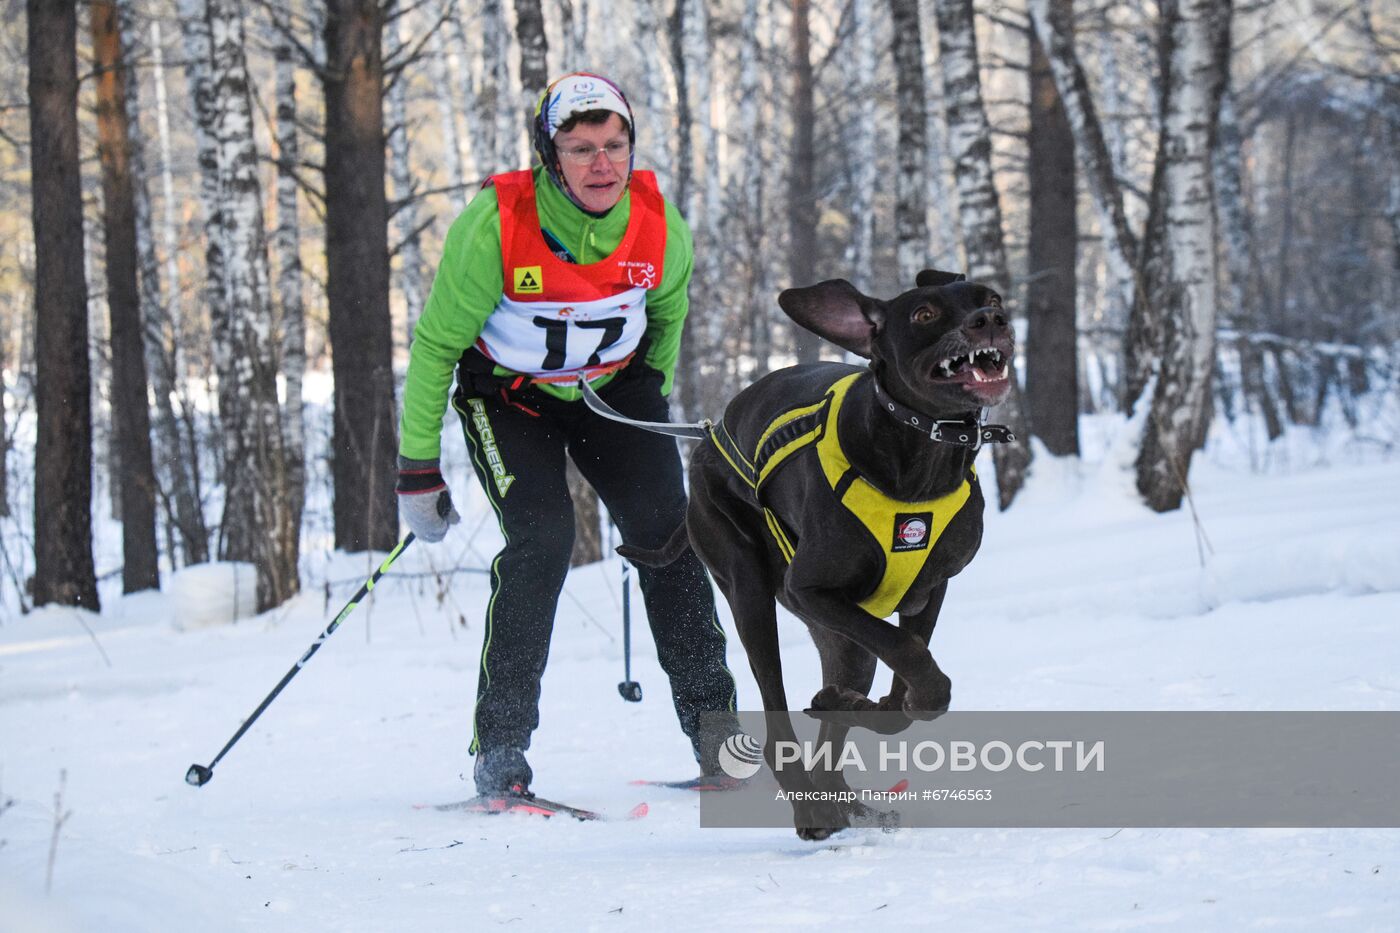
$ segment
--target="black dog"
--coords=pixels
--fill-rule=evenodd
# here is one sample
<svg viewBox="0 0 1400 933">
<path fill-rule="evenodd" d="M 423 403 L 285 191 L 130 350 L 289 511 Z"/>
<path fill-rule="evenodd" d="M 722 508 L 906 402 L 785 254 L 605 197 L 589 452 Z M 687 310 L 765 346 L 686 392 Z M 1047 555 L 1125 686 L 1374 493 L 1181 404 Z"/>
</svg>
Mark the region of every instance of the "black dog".
<svg viewBox="0 0 1400 933">
<path fill-rule="evenodd" d="M 824 721 L 819 739 L 839 749 L 856 711 L 903 713 L 885 720 L 930 719 L 949 707 L 951 684 L 927 648 L 950 579 L 969 563 L 980 547 L 984 501 L 972 462 L 982 442 L 1011 439 L 1005 428 L 981 424 L 980 412 L 1006 396 L 1015 341 L 998 294 L 959 275 L 927 270 L 917 276 L 917 287 L 887 302 L 868 297 L 842 279 L 785 291 L 778 297 L 782 309 L 801 326 L 871 361 L 868 370 L 833 362 L 795 366 L 769 374 L 734 397 L 708 440 L 696 446 L 690 461 L 690 499 L 686 525 L 659 554 L 618 549 L 642 563 L 664 563 L 683 551 L 687 538 L 727 598 L 767 711 L 785 711 L 769 720 L 767 756 L 771 768 L 775 741 L 792 738 L 778 644 L 775 599 L 808 624 L 819 650 L 824 685 L 810 703 Z M 858 804 L 794 802 L 796 827 L 803 838 L 822 839 L 870 811 Z M 868 698 L 878 660 L 896 674 L 890 694 L 876 703 Z M 790 769 L 774 770 L 786 791 L 813 789 L 811 779 Z M 845 788 L 838 774 L 823 789 Z M 898 627 L 883 620 L 898 612 Z"/>
</svg>

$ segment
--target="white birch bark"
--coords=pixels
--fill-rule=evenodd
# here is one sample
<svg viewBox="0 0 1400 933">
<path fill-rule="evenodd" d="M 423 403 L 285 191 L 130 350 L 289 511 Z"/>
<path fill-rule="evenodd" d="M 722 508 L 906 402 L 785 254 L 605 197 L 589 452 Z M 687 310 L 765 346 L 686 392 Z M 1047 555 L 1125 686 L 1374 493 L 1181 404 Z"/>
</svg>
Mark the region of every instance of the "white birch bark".
<svg viewBox="0 0 1400 933">
<path fill-rule="evenodd" d="M 269 287 L 258 158 L 253 136 L 253 117 L 244 50 L 246 46 L 240 0 L 207 0 L 205 12 L 209 44 L 210 125 L 208 131 L 216 152 L 225 249 L 221 283 L 224 312 L 216 324 L 224 349 L 219 362 L 219 395 L 226 460 L 223 556 L 227 559 L 251 561 L 257 569 L 259 610 L 277 606 L 298 589 L 296 563 L 286 561 L 285 470 L 276 380 L 278 348 L 268 295 Z"/>
<path fill-rule="evenodd" d="M 191 98 L 197 163 L 200 171 L 200 197 L 205 231 L 205 283 L 202 293 L 210 321 L 225 320 L 223 277 L 225 235 L 220 186 L 219 159 L 211 133 L 214 124 L 213 93 L 210 76 L 211 53 L 209 31 L 203 0 L 177 0 L 185 57 L 185 77 Z M 226 332 L 219 327 L 211 327 L 210 345 L 215 371 L 224 371 L 229 355 Z M 168 167 L 169 154 L 168 141 L 162 144 Z M 168 243 L 169 255 L 175 255 L 176 243 Z M 173 198 L 167 196 L 167 205 L 173 204 Z"/>
<path fill-rule="evenodd" d="M 948 159 L 942 106 L 937 43 L 931 41 L 924 44 L 923 78 L 926 91 L 927 169 L 925 173 L 926 191 L 926 221 L 929 234 L 930 259 L 935 268 L 950 270 L 958 268 L 955 201 L 947 183 Z M 934 27 L 936 20 L 931 0 L 919 0 L 920 22 L 925 25 L 925 32 Z"/>
<path fill-rule="evenodd" d="M 273 47 L 275 67 L 275 136 L 278 155 L 276 189 L 277 224 L 272 243 L 278 258 L 277 288 L 280 332 L 280 367 L 286 392 L 282 407 L 282 436 L 286 473 L 286 521 L 288 525 L 287 558 L 294 563 L 299 557 L 299 534 L 305 502 L 306 472 L 304 409 L 304 379 L 307 364 L 298 207 L 298 185 L 296 176 L 300 155 L 297 121 L 296 61 L 290 44 L 280 34 Z"/>
<path fill-rule="evenodd" d="M 1192 453 L 1202 445 L 1209 418 L 1217 310 L 1215 255 L 1215 225 L 1211 169 L 1211 146 L 1219 101 L 1220 74 L 1215 45 L 1216 16 L 1228 15 L 1228 0 L 1185 0 L 1174 10 L 1175 3 L 1163 4 L 1169 30 L 1168 72 L 1163 81 L 1166 102 L 1162 129 L 1165 158 L 1164 201 L 1166 233 L 1165 282 L 1168 300 L 1162 316 L 1164 341 L 1151 410 L 1138 460 L 1138 488 L 1150 507 L 1160 512 L 1178 508 L 1185 492 Z"/>
<path fill-rule="evenodd" d="M 967 278 L 993 286 L 1009 301 L 1012 285 L 1004 242 L 1001 211 L 992 175 L 990 128 L 982 97 L 972 0 L 936 0 L 935 9 L 938 25 L 946 117 L 958 199 L 958 211 L 965 253 Z M 998 416 L 1013 426 L 1019 440 L 994 447 L 1000 508 L 1007 509 L 1023 484 L 1031 461 L 1019 390 L 1012 366 L 1011 392 L 998 408 Z"/>
<path fill-rule="evenodd" d="M 1107 150 L 1109 170 L 1115 179 L 1121 178 L 1127 164 L 1128 148 L 1125 113 L 1130 105 L 1124 90 L 1110 8 L 1103 14 L 1109 18 L 1110 29 L 1099 37 L 1097 47 L 1103 102 L 1102 130 Z M 1134 270 L 1128 263 L 1128 253 L 1116 246 L 1118 234 L 1113 227 L 1113 217 L 1106 209 L 1108 202 L 1095 197 L 1095 208 L 1100 229 L 1107 230 L 1105 243 L 1110 244 L 1104 251 L 1106 290 L 1109 306 L 1106 311 L 1109 321 L 1125 322 L 1132 306 L 1134 283 Z M 1072 66 L 1062 61 L 1056 82 L 1057 90 L 1072 73 Z M 1076 133 L 1076 146 L 1083 132 Z M 1057 66 L 1051 59 L 1052 72 Z M 1075 117 L 1071 112 L 1072 131 Z"/>
</svg>

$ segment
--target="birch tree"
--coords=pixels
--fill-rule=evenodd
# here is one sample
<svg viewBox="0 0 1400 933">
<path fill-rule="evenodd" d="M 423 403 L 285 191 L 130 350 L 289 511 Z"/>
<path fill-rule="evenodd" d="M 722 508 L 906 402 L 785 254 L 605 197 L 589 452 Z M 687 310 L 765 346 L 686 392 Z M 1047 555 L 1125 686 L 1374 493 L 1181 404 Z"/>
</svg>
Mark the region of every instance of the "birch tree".
<svg viewBox="0 0 1400 933">
<path fill-rule="evenodd" d="M 176 391 L 176 349 L 171 338 L 178 285 L 173 187 L 168 154 L 168 116 L 166 111 L 160 27 L 153 21 L 150 48 L 157 98 L 157 121 L 161 155 L 160 174 L 164 191 L 164 244 L 168 254 L 163 268 L 157 248 L 156 224 L 149 190 L 150 166 L 140 122 L 139 81 L 127 80 L 128 141 L 133 185 L 143 345 L 153 401 L 154 451 L 158 479 L 157 488 L 166 517 L 167 549 L 171 563 L 175 566 L 177 550 L 186 565 L 208 560 L 208 534 L 199 500 L 195 458 L 188 453 L 195 448 L 184 439 L 174 406 Z M 118 0 L 123 49 L 140 49 L 140 25 L 133 9 L 134 0 Z"/>
<path fill-rule="evenodd" d="M 516 128 L 513 135 L 517 137 L 530 125 L 535 104 L 549 82 L 547 57 L 548 48 L 541 0 L 514 0 L 516 15 L 516 34 L 520 49 L 520 75 L 523 110 L 519 112 L 524 118 L 515 122 Z"/>
<path fill-rule="evenodd" d="M 929 243 L 925 197 L 926 187 L 925 175 L 930 169 L 927 148 L 927 109 L 923 79 L 923 54 L 918 0 L 889 0 L 892 20 L 893 52 L 898 120 L 897 160 L 895 186 L 895 233 L 900 290 L 911 287 L 918 272 L 929 265 Z"/>
<path fill-rule="evenodd" d="M 1229 15 L 1229 0 L 1165 0 L 1162 10 L 1166 70 L 1161 85 L 1165 100 L 1162 136 L 1166 237 L 1166 296 L 1162 316 L 1163 342 L 1151 409 L 1137 462 L 1137 487 L 1149 506 L 1158 512 L 1178 508 L 1185 492 L 1192 453 L 1203 444 L 1210 413 L 1210 388 L 1214 365 L 1217 306 L 1211 156 L 1224 75 L 1217 34 L 1221 19 Z"/>
<path fill-rule="evenodd" d="M 58 603 L 99 611 L 99 604 L 92 553 L 91 514 L 91 393 L 77 111 L 76 3 L 72 0 L 27 0 L 27 40 L 33 234 L 35 247 L 35 394 L 36 428 L 34 502 L 34 605 Z"/>
<path fill-rule="evenodd" d="M 982 98 L 972 0 L 935 0 L 944 91 L 944 103 L 958 197 L 958 209 L 969 279 L 991 285 L 1008 297 L 1012 283 L 1004 245 L 1001 211 L 992 176 L 990 128 Z M 994 446 L 1000 508 L 1007 509 L 1023 484 L 1032 457 L 1025 434 L 1020 395 L 1013 364 L 1011 371 L 1011 390 L 998 413 L 1017 430 L 1018 441 Z"/>
<path fill-rule="evenodd" d="M 299 578 L 286 504 L 287 490 L 282 423 L 276 381 L 279 350 L 271 301 L 258 155 L 253 136 L 253 115 L 246 61 L 242 4 L 237 0 L 206 0 L 212 123 L 207 130 L 216 150 L 224 242 L 221 317 L 214 319 L 214 329 L 222 334 L 216 345 L 220 411 L 225 455 L 225 505 L 221 533 L 224 559 L 250 562 L 256 567 L 259 612 L 277 606 L 299 591 Z"/>
<path fill-rule="evenodd" d="M 135 199 L 129 143 L 130 134 L 127 107 L 129 72 L 122 45 L 116 0 L 92 0 L 90 21 L 96 69 L 98 152 L 101 169 L 106 286 L 110 326 L 113 432 L 121 469 L 111 480 L 119 486 L 123 544 L 123 592 L 159 588 L 158 554 L 155 530 L 155 489 L 138 280 Z"/>
<path fill-rule="evenodd" d="M 799 287 L 816 283 L 817 235 L 818 210 L 814 176 L 815 150 L 815 123 L 814 78 L 811 54 L 810 21 L 811 11 L 810 0 L 791 0 L 790 64 L 792 76 L 791 104 L 790 108 L 792 133 L 788 177 L 789 287 Z M 809 363 L 819 360 L 822 340 L 804 328 L 792 324 L 797 363 Z"/>
<path fill-rule="evenodd" d="M 300 531 L 306 496 L 306 468 L 304 408 L 304 379 L 307 366 L 304 305 L 302 287 L 301 235 L 298 212 L 300 146 L 298 123 L 297 72 L 295 51 L 286 35 L 278 30 L 273 41 L 275 96 L 274 134 L 277 151 L 276 196 L 277 224 L 273 234 L 273 249 L 277 257 L 277 316 L 281 340 L 279 349 L 280 367 L 285 386 L 282 419 L 286 488 L 283 551 L 295 567 L 300 555 Z"/>
<path fill-rule="evenodd" d="M 872 0 L 851 0 L 851 31 L 853 48 L 846 80 L 854 92 L 857 104 L 855 118 L 850 128 L 852 183 L 850 206 L 853 232 L 847 250 L 852 282 L 862 292 L 871 293 L 874 286 L 872 280 L 875 216 L 874 197 L 877 177 L 875 77 L 879 62 L 875 48 Z M 902 281 L 912 281 L 905 273 L 901 264 Z M 896 6 L 908 0 L 893 0 Z M 899 177 L 903 178 L 902 164 Z"/>
</svg>

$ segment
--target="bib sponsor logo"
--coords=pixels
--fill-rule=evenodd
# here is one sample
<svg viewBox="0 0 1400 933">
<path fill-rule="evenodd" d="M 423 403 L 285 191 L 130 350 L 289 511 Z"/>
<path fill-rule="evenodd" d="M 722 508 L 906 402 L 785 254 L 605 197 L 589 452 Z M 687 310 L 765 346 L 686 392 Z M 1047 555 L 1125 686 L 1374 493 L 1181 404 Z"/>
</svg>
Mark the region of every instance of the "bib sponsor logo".
<svg viewBox="0 0 1400 933">
<path fill-rule="evenodd" d="M 541 266 L 530 266 L 528 267 L 516 267 L 513 271 L 513 289 L 516 293 L 525 294 L 542 294 L 543 290 Z"/>
<path fill-rule="evenodd" d="M 620 260 L 619 265 L 625 273 L 628 283 L 634 287 L 649 289 L 656 287 L 657 281 L 655 265 L 649 262 L 626 260 Z"/>
<path fill-rule="evenodd" d="M 481 398 L 473 398 L 468 401 L 472 411 L 472 422 L 477 431 L 487 464 L 500 497 L 504 498 L 516 478 L 506 470 Z"/>
<path fill-rule="evenodd" d="M 920 513 L 897 513 L 894 520 L 894 530 L 891 551 L 898 552 L 927 549 L 932 521 L 932 512 Z"/>
</svg>

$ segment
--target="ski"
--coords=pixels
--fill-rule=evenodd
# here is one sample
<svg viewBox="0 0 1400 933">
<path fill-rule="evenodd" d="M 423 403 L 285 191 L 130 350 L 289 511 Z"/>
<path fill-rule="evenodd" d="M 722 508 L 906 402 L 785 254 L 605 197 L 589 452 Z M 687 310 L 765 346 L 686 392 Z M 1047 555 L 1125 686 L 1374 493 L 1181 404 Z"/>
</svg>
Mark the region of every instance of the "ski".
<svg viewBox="0 0 1400 933">
<path fill-rule="evenodd" d="M 629 782 L 633 786 L 653 787 L 700 792 L 720 792 L 734 789 L 744 784 L 742 780 L 723 775 L 710 775 L 697 777 L 687 780 L 650 780 L 640 779 Z"/>
<path fill-rule="evenodd" d="M 430 808 L 444 812 L 465 812 L 492 815 L 507 813 L 544 817 L 563 816 L 582 821 L 608 821 L 613 819 L 601 813 L 533 796 L 504 795 L 495 797 L 480 796 L 461 801 L 443 804 L 415 804 L 414 809 Z M 644 818 L 649 813 L 649 805 L 643 801 L 630 810 L 623 819 L 630 821 Z"/>
<path fill-rule="evenodd" d="M 668 781 L 639 779 L 629 782 L 633 786 L 644 786 L 701 792 L 720 792 L 732 790 L 741 786 L 745 781 L 724 775 L 703 776 L 687 780 Z M 900 793 L 908 789 L 909 783 L 906 779 L 900 781 L 890 788 L 888 793 Z"/>
</svg>

